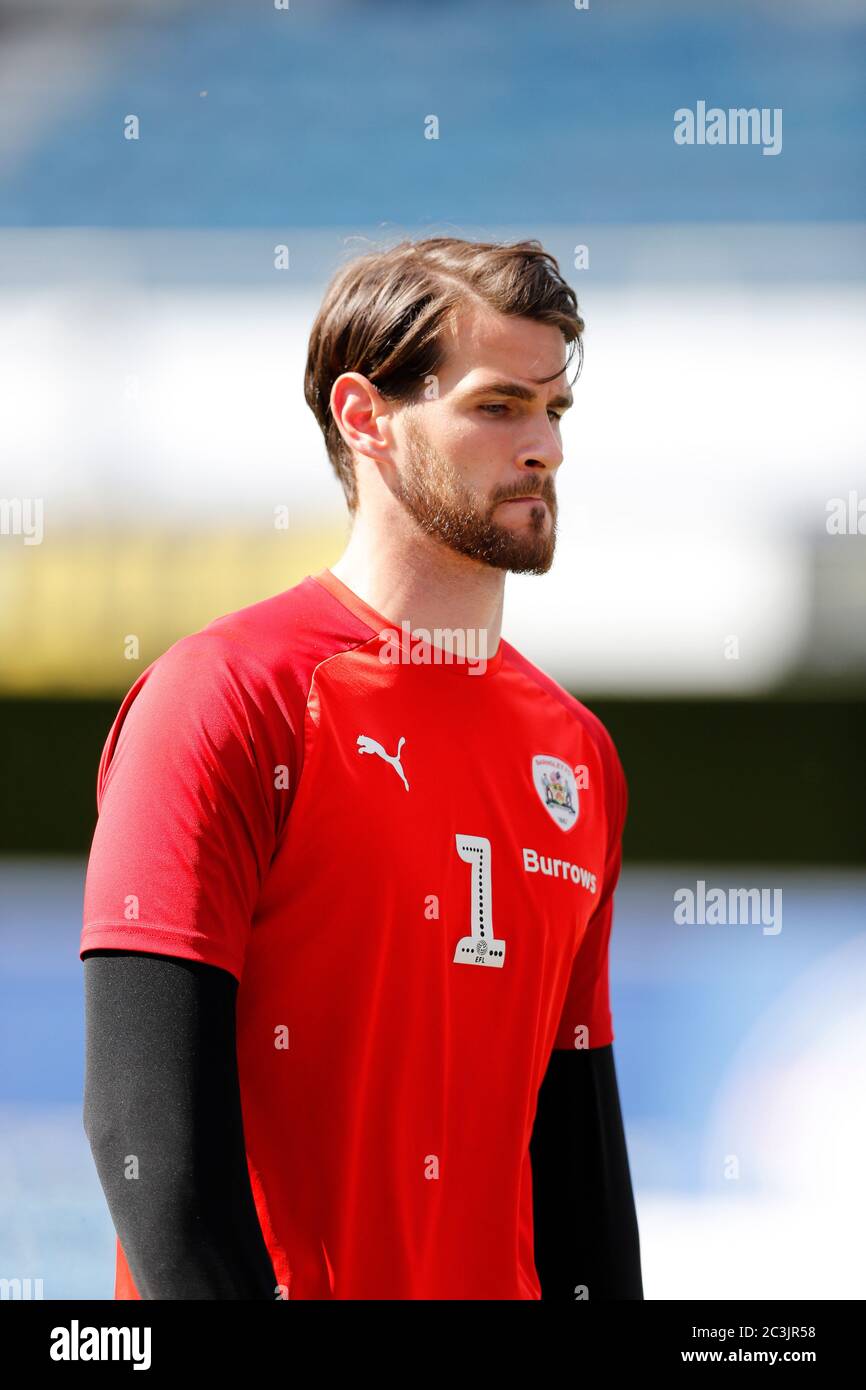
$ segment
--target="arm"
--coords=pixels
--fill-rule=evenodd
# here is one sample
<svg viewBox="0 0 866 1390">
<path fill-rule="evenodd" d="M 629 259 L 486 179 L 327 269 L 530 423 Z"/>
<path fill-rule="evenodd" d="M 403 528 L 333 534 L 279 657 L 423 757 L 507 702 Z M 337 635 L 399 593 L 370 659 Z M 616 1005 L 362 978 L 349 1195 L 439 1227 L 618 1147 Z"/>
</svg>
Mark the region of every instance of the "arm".
<svg viewBox="0 0 866 1390">
<path fill-rule="evenodd" d="M 544 1301 L 574 1301 L 576 1287 L 585 1286 L 589 1300 L 643 1300 L 638 1229 L 612 1048 L 611 1044 L 594 1048 L 553 1050 L 539 1094 L 535 1123 L 530 1145 L 535 1233 L 535 1259 Z"/>
<path fill-rule="evenodd" d="M 623 768 L 610 735 L 596 719 L 608 831 L 602 892 L 577 950 L 550 1058 L 538 1095 L 534 1129 L 530 1143 L 537 1269 L 544 1301 L 574 1301 L 578 1288 L 582 1297 L 598 1300 L 643 1299 L 638 1231 L 612 1047 L 614 1038 L 609 989 L 609 944 L 613 919 L 613 896 L 620 872 L 628 794 Z"/>
<path fill-rule="evenodd" d="M 84 1125 L 114 1224 L 141 1299 L 275 1299 L 277 1281 L 261 1230 L 250 1185 L 244 1140 L 235 1041 L 236 978 L 218 967 L 164 955 L 102 949 L 85 952 L 86 1062 Z M 128 1176 L 132 1155 L 137 1161 L 138 1177 Z"/>
</svg>

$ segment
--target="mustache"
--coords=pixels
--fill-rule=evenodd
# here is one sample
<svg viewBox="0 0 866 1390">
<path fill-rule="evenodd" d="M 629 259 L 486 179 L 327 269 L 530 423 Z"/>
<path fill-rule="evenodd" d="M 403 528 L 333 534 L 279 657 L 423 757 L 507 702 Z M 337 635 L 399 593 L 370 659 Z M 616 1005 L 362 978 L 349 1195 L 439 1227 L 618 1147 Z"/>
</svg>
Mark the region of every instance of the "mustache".
<svg viewBox="0 0 866 1390">
<path fill-rule="evenodd" d="M 550 505 L 554 507 L 556 500 L 555 488 L 552 479 L 548 479 L 543 483 L 529 483 L 519 488 L 497 495 L 493 502 L 494 506 L 505 500 L 510 500 L 530 496 L 539 496 Z"/>
</svg>

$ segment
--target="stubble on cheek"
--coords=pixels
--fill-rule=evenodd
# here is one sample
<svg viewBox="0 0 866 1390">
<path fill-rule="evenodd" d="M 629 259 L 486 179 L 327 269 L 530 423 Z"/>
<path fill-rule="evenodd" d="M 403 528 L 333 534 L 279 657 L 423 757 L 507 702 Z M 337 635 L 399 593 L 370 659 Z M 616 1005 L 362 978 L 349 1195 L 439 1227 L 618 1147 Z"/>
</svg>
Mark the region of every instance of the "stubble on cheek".
<svg viewBox="0 0 866 1390">
<path fill-rule="evenodd" d="M 406 421 L 407 462 L 399 480 L 396 495 L 424 533 L 437 538 L 451 549 L 487 564 L 513 572 L 544 573 L 551 567 L 556 541 L 556 500 L 551 485 L 542 487 L 552 519 L 548 532 L 545 512 L 540 508 L 531 514 L 526 525 L 516 530 L 495 521 L 492 516 L 501 497 L 492 502 L 486 497 L 481 498 L 467 486 L 447 459 L 418 435 L 413 423 Z"/>
</svg>

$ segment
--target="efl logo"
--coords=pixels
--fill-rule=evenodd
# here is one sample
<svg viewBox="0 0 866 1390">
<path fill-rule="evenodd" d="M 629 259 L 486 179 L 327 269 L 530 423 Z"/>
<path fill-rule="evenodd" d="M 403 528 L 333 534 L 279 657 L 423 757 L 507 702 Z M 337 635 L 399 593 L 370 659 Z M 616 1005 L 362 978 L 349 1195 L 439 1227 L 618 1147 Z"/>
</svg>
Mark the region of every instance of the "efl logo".
<svg viewBox="0 0 866 1390">
<path fill-rule="evenodd" d="M 674 114 L 674 141 L 680 145 L 731 145 L 762 144 L 762 155 L 776 155 L 782 151 L 782 108 L 732 108 L 727 111 L 715 107 L 707 109 L 705 101 L 698 100 L 695 112 L 688 108 L 678 108 Z"/>
</svg>

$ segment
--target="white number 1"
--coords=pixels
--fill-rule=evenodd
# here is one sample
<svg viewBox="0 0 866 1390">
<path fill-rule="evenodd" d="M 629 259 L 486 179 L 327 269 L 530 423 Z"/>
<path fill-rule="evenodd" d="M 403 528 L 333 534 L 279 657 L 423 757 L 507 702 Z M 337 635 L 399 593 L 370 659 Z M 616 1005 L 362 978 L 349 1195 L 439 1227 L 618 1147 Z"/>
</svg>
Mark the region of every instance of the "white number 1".
<svg viewBox="0 0 866 1390">
<path fill-rule="evenodd" d="M 503 967 L 506 942 L 493 936 L 491 869 L 491 843 L 486 837 L 456 834 L 455 838 L 457 851 L 461 859 L 471 865 L 471 935 L 463 937 L 457 942 L 453 963 L 480 964 Z"/>
</svg>

